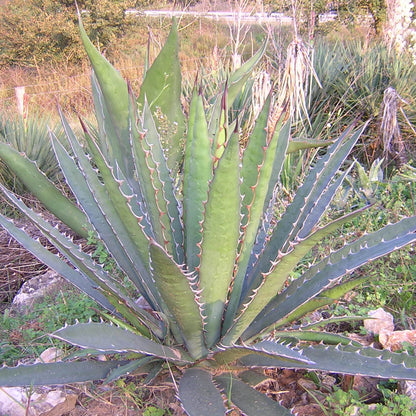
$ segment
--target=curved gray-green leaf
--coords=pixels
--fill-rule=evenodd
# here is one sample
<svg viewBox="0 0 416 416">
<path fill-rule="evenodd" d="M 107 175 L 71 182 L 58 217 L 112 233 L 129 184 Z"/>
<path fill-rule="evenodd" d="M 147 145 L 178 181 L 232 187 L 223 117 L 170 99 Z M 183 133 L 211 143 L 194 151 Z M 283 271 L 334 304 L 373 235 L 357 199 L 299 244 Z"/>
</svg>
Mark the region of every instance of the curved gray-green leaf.
<svg viewBox="0 0 416 416">
<path fill-rule="evenodd" d="M 300 348 L 306 358 L 312 360 L 315 364 L 296 363 L 289 365 L 285 361 L 268 357 L 250 356 L 245 356 L 240 360 L 241 364 L 252 367 L 278 367 L 326 371 L 348 374 L 369 376 L 374 377 L 412 380 L 416 380 L 416 357 L 404 354 L 393 353 L 387 350 L 377 350 L 371 347 L 358 347 L 351 345 L 341 345 L 335 346 L 316 345 Z"/>
<path fill-rule="evenodd" d="M 229 400 L 233 403 L 247 416 L 287 416 L 292 415 L 291 411 L 280 405 L 275 401 L 271 399 L 264 394 L 252 388 L 242 381 L 234 377 L 230 374 L 227 375 L 215 376 L 214 380 L 218 385 Z"/>
<path fill-rule="evenodd" d="M 65 384 L 99 380 L 106 378 L 110 372 L 122 366 L 126 365 L 128 361 L 91 361 L 60 362 L 52 363 L 43 363 L 31 365 L 22 365 L 15 367 L 4 367 L 0 368 L 0 386 L 6 387 L 23 386 L 46 385 Z"/>
<path fill-rule="evenodd" d="M 124 329 L 109 324 L 89 322 L 90 323 L 80 323 L 62 328 L 53 333 L 52 336 L 74 345 L 84 348 L 90 348 L 103 351 L 120 352 L 132 352 L 155 356 L 180 363 L 189 363 L 193 361 L 181 348 L 171 348 Z"/>
<path fill-rule="evenodd" d="M 80 236 L 87 238 L 89 231 L 93 230 L 86 216 L 82 211 L 57 189 L 55 185 L 48 179 L 44 173 L 39 170 L 35 163 L 29 160 L 26 156 L 14 149 L 8 144 L 0 142 L 0 158 L 14 173 L 19 178 L 32 194 L 36 196 L 46 208 L 67 225 Z"/>
<path fill-rule="evenodd" d="M 184 409 L 189 416 L 224 416 L 226 411 L 220 391 L 215 386 L 213 383 L 211 374 L 199 368 L 189 368 L 184 373 L 179 382 L 179 388 L 178 395 Z"/>
</svg>

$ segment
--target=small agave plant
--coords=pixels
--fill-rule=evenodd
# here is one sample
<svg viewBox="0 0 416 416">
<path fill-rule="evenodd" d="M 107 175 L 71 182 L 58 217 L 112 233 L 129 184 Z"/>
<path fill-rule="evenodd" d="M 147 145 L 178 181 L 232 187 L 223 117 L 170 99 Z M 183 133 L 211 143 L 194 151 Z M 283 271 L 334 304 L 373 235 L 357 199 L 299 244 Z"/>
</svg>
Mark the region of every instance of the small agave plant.
<svg viewBox="0 0 416 416">
<path fill-rule="evenodd" d="M 98 127 L 96 135 L 84 124 L 83 147 L 62 114 L 70 151 L 51 133 L 51 141 L 62 172 L 78 203 L 74 204 L 61 194 L 37 169 L 35 164 L 5 144 L 0 143 L 0 156 L 51 211 L 80 235 L 92 234 L 102 242 L 122 273 L 122 277 L 107 271 L 88 254 L 3 187 L 3 192 L 41 231 L 61 254 L 53 254 L 6 218 L 0 217 L 1 226 L 42 261 L 97 301 L 104 310 L 105 322 L 76 323 L 58 330 L 51 336 L 82 348 L 61 362 L 0 368 L 0 386 L 62 384 L 102 379 L 109 382 L 127 374 L 148 373 L 147 382 L 168 366 L 174 378 L 178 397 L 188 416 L 223 416 L 232 404 L 246 415 L 289 415 L 290 411 L 253 388 L 265 368 L 276 367 L 327 371 L 390 378 L 416 380 L 416 359 L 406 354 L 399 354 L 363 346 L 343 336 L 318 330 L 332 319 L 295 327 L 301 317 L 318 308 L 333 302 L 365 279 L 348 277 L 354 269 L 416 240 L 416 217 L 408 218 L 351 242 L 305 270 L 300 277 L 292 280 L 293 271 L 311 249 L 344 224 L 361 214 L 362 210 L 338 218 L 323 226 L 318 225 L 332 198 L 350 170 L 341 168 L 365 126 L 358 128 L 351 126 L 322 151 L 285 212 L 277 218 L 272 215 L 280 173 L 287 153 L 310 144 L 289 140 L 290 127 L 284 110 L 275 118 L 271 95 L 267 98 L 254 126 L 244 151 L 240 150 L 238 121 L 228 119 L 229 110 L 264 52 L 265 46 L 239 69 L 229 76 L 224 89 L 206 110 L 200 89 L 195 88 L 186 125 L 186 142 L 181 153 L 181 141 L 185 133 L 185 123 L 180 104 L 181 84 L 175 21 L 165 46 L 146 73 L 138 99 L 134 98 L 129 86 L 92 45 L 80 23 L 81 36 L 93 68 L 92 83 Z M 138 291 L 146 302 L 136 303 L 128 291 Z M 110 357 L 107 361 L 94 360 L 94 356 L 105 353 Z"/>
</svg>

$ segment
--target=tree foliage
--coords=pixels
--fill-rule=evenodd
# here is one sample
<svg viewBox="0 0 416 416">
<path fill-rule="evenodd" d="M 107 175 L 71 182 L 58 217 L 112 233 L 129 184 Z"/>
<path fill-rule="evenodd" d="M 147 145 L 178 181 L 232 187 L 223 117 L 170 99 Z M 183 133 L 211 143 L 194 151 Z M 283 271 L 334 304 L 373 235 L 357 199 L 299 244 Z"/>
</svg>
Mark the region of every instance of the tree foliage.
<svg viewBox="0 0 416 416">
<path fill-rule="evenodd" d="M 6 3 L 0 11 L 0 37 L 2 41 L 0 45 L 0 66 L 27 66 L 32 67 L 49 61 L 62 62 L 78 62 L 85 56 L 79 39 L 76 16 L 75 3 L 71 0 L 14 0 Z M 100 48 L 104 48 L 116 38 L 122 36 L 128 26 L 128 20 L 123 11 L 134 3 L 124 0 L 114 2 L 110 0 L 84 0 L 77 3 L 83 13 L 86 26 L 90 36 Z"/>
<path fill-rule="evenodd" d="M 339 0 L 335 2 L 335 4 L 342 19 L 350 20 L 354 23 L 364 16 L 370 16 L 372 26 L 376 34 L 379 34 L 386 19 L 386 0 L 355 0 L 351 1 L 345 0 Z"/>
</svg>

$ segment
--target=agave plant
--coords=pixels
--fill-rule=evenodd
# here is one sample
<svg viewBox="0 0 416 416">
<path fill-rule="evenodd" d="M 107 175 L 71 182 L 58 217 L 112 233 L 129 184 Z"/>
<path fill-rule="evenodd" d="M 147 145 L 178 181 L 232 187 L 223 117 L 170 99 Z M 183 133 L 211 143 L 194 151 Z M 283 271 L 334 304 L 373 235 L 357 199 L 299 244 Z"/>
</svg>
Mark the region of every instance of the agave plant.
<svg viewBox="0 0 416 416">
<path fill-rule="evenodd" d="M 183 128 L 183 117 L 180 113 L 180 74 L 177 53 L 176 22 L 159 56 L 146 73 L 140 97 L 137 101 L 120 75 L 94 48 L 80 23 L 81 36 L 94 70 L 92 80 L 99 134 L 97 141 L 83 123 L 86 147 L 81 146 L 63 115 L 62 120 L 72 154 L 51 133 L 51 141 L 61 169 L 81 208 L 60 198 L 59 204 L 51 203 L 58 195 L 40 174 L 36 175 L 30 162 L 21 155 L 8 159 L 9 164 L 34 171 L 27 184 L 65 221 L 72 222 L 84 234 L 89 228 L 103 243 L 131 285 L 125 287 L 124 280 L 106 271 L 85 252 L 4 188 L 3 192 L 42 232 L 60 252 L 60 256 L 52 254 L 6 218 L 0 217 L 1 225 L 35 255 L 101 304 L 105 321 L 74 324 L 60 329 L 51 336 L 82 348 L 62 362 L 0 368 L 0 386 L 69 383 L 103 379 L 109 382 L 123 375 L 146 371 L 150 380 L 168 365 L 178 387 L 178 396 L 187 415 L 224 415 L 231 403 L 247 415 L 288 415 L 290 411 L 251 387 L 263 368 L 283 367 L 416 380 L 416 360 L 410 356 L 366 347 L 343 336 L 315 330 L 332 319 L 312 325 L 293 326 L 302 316 L 337 299 L 365 279 L 349 277 L 353 269 L 416 240 L 416 217 L 408 218 L 351 242 L 305 270 L 296 280 L 291 278 L 294 269 L 314 246 L 362 211 L 353 212 L 320 227 L 319 221 L 349 170 L 339 171 L 365 126 L 349 128 L 323 151 L 285 212 L 278 218 L 273 218 L 273 205 L 280 173 L 287 153 L 305 144 L 290 141 L 290 124 L 284 113 L 275 121 L 271 95 L 267 98 L 244 151 L 240 150 L 238 121 L 228 119 L 228 111 L 263 52 L 263 48 L 230 77 L 211 109 L 205 110 L 200 88 L 195 88 L 190 106 L 183 157 L 168 139 Z M 143 302 L 137 304 L 129 292 L 132 284 L 141 294 Z M 94 360 L 94 356 L 103 353 L 110 355 L 107 361 Z M 75 218 L 64 217 L 69 208 Z M 181 166 L 181 174 L 177 175 L 175 166 Z M 182 142 L 175 135 L 175 146 Z"/>
<path fill-rule="evenodd" d="M 60 178 L 60 170 L 55 159 L 53 151 L 49 139 L 49 131 L 48 126 L 49 120 L 35 116 L 30 116 L 26 118 L 18 117 L 7 117 L 3 115 L 0 119 L 0 147 L 4 147 L 6 143 L 10 144 L 13 148 L 20 152 L 24 152 L 30 160 L 35 160 L 40 170 L 49 178 L 56 183 Z M 21 195 L 25 190 L 21 180 L 17 180 L 15 176 L 7 168 L 0 164 L 0 181 Z M 53 129 L 57 137 L 63 137 L 62 131 L 58 128 Z"/>
</svg>

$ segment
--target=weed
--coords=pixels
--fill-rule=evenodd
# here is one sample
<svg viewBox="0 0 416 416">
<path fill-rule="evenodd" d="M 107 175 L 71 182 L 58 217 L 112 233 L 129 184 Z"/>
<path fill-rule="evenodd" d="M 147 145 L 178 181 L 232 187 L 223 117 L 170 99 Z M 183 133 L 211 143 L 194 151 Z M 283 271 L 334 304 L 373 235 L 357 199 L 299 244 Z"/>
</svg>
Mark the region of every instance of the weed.
<svg viewBox="0 0 416 416">
<path fill-rule="evenodd" d="M 23 315 L 18 315 L 6 309 L 0 319 L 0 362 L 9 365 L 24 357 L 32 356 L 38 356 L 46 349 L 52 346 L 58 346 L 62 347 L 64 344 L 51 339 L 47 335 L 63 325 L 68 324 L 73 324 L 77 320 L 81 322 L 87 322 L 90 320 L 98 321 L 98 316 L 96 310 L 97 304 L 85 295 L 74 291 L 70 291 L 65 293 L 61 292 L 54 298 L 48 297 L 41 303 L 34 305 L 30 313 Z"/>
<path fill-rule="evenodd" d="M 327 397 L 327 403 L 332 410 L 334 415 L 341 416 L 350 416 L 354 415 L 359 416 L 412 416 L 414 411 L 414 404 L 409 396 L 399 394 L 398 393 L 380 384 L 378 387 L 383 396 L 383 403 L 369 404 L 365 404 L 360 397 L 358 391 L 352 390 L 345 392 L 343 390 L 339 389 Z"/>
<path fill-rule="evenodd" d="M 143 413 L 143 416 L 162 416 L 166 415 L 166 413 L 164 409 L 159 408 L 152 406 L 150 406 L 146 408 Z"/>
</svg>

